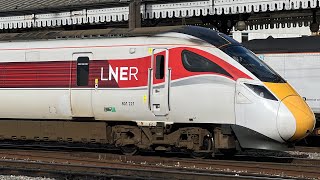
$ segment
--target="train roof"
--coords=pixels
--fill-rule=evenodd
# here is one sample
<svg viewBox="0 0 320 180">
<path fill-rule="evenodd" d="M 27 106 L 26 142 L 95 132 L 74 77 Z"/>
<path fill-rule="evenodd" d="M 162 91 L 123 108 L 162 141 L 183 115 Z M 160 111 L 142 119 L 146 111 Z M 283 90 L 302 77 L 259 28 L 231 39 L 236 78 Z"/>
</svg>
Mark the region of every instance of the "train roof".
<svg viewBox="0 0 320 180">
<path fill-rule="evenodd" d="M 319 46 L 320 48 L 320 36 L 302 36 L 304 37 L 292 38 L 276 38 L 270 37 L 266 39 L 260 39 L 252 40 L 245 42 L 242 43 L 245 47 L 256 53 L 286 53 L 307 52 L 318 52 L 320 51 Z"/>
<path fill-rule="evenodd" d="M 85 30 L 61 31 L 56 30 L 52 31 L 37 31 L 22 33 L 4 33 L 0 34 L 0 41 L 6 41 L 4 42 L 13 41 L 33 41 L 38 40 L 61 39 L 79 39 L 102 38 L 114 38 L 133 37 L 150 36 L 154 36 L 166 33 L 173 32 L 181 33 L 193 36 L 203 40 L 217 47 L 221 47 L 228 44 L 240 44 L 228 36 L 211 29 L 202 27 L 194 26 L 166 26 L 164 27 L 147 27 L 131 29 L 120 28 L 100 29 Z"/>
</svg>

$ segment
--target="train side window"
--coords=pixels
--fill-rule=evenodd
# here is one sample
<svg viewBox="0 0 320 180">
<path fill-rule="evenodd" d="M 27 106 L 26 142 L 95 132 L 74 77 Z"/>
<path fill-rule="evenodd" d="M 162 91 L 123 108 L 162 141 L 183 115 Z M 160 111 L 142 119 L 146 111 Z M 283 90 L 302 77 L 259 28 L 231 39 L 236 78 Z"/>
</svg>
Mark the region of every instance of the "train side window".
<svg viewBox="0 0 320 180">
<path fill-rule="evenodd" d="M 227 76 L 232 77 L 228 72 L 221 67 L 215 63 L 204 57 L 198 54 L 191 52 L 192 51 L 183 50 L 182 53 L 182 62 L 185 69 L 191 72 L 212 72 L 222 74 Z"/>
<path fill-rule="evenodd" d="M 77 86 L 88 86 L 89 78 L 89 57 L 78 57 L 77 62 Z"/>
<path fill-rule="evenodd" d="M 164 55 L 157 55 L 156 58 L 156 71 L 155 75 L 156 77 L 154 78 L 158 79 L 162 79 L 164 78 L 165 64 L 165 59 Z"/>
</svg>

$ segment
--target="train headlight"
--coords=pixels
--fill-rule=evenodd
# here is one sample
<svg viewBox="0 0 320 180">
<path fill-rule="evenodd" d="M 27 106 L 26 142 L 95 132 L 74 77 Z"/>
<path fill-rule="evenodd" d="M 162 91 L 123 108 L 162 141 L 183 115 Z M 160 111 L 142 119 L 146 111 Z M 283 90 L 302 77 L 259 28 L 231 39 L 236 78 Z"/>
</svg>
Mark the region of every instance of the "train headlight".
<svg viewBox="0 0 320 180">
<path fill-rule="evenodd" d="M 246 86 L 248 87 L 259 96 L 263 98 L 264 98 L 277 101 L 277 98 L 267 90 L 264 86 L 249 84 L 245 83 Z"/>
</svg>

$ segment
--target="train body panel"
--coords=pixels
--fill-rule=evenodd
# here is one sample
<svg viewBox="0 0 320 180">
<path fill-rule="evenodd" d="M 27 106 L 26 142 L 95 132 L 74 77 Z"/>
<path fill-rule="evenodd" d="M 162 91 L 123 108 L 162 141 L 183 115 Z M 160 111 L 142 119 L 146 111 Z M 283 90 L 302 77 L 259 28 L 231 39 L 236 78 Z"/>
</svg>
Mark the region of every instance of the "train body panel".
<svg viewBox="0 0 320 180">
<path fill-rule="evenodd" d="M 0 89 L 0 98 L 2 99 L 0 115 L 3 118 L 29 119 L 71 119 L 72 115 L 70 101 L 70 93 L 69 89 L 65 89 L 61 88 L 57 89 L 51 89 L 49 88 L 43 89 L 25 88 L 23 89 L 10 88 L 8 89 Z"/>
<path fill-rule="evenodd" d="M 229 124 L 235 124 L 234 100 L 235 88 L 235 83 L 229 79 L 225 78 L 218 77 L 212 76 L 197 76 L 175 82 L 172 83 L 172 90 L 171 97 L 175 97 L 171 101 L 171 106 L 172 110 L 169 116 L 170 118 L 180 120 L 177 122 L 184 123 L 198 123 L 202 122 L 206 123 Z M 194 109 L 201 106 L 202 107 L 194 111 Z M 213 94 L 210 96 L 206 95 L 208 94 Z M 186 103 L 190 106 L 185 106 Z"/>
<path fill-rule="evenodd" d="M 236 109 L 237 115 L 236 124 L 244 127 L 248 127 L 258 132 L 263 132 L 264 135 L 270 138 L 275 139 L 281 142 L 285 142 L 278 134 L 278 129 L 273 127 L 277 127 L 277 120 L 278 110 L 280 105 L 280 101 L 267 100 L 263 98 L 256 94 L 253 94 L 249 88 L 245 84 L 249 81 L 245 79 L 242 79 L 237 82 Z M 267 108 L 255 108 L 260 106 L 263 106 Z M 262 82 L 256 82 L 256 84 L 260 84 Z M 262 122 L 269 122 L 267 123 L 260 123 Z"/>
</svg>

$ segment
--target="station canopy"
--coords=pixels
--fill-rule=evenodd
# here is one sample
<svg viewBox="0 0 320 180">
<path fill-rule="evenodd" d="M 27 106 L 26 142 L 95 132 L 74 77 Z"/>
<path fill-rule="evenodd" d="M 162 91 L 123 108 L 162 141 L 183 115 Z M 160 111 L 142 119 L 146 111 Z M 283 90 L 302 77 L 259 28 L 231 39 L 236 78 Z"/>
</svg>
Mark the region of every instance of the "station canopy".
<svg viewBox="0 0 320 180">
<path fill-rule="evenodd" d="M 23 0 L 0 0 L 0 8 L 1 6 L 0 12 L 1 16 L 6 16 L 30 13 L 56 12 L 68 10 L 73 10 L 87 8 L 96 8 L 110 6 L 122 6 L 126 4 L 128 2 L 125 0 L 70 0 L 27 0 L 29 1 Z"/>
<path fill-rule="evenodd" d="M 22 14 L 31 13 L 38 13 L 55 12 L 59 12 L 69 10 L 90 9 L 95 8 L 116 7 L 127 6 L 131 0 L 27 0 L 29 1 L 23 0 L 0 0 L 0 16 L 6 16 Z M 176 0 L 143 0 L 143 2 L 152 3 L 171 3 L 180 2 L 182 1 Z M 193 0 L 184 0 L 183 2 L 188 2 Z"/>
<path fill-rule="evenodd" d="M 169 22 L 174 21 L 181 24 L 199 24 L 210 23 L 218 26 L 221 24 L 229 24 L 234 25 L 238 20 L 242 20 L 246 21 L 246 25 L 251 29 L 253 28 L 274 27 L 278 28 L 279 24 L 286 24 L 290 26 L 295 24 L 308 26 L 313 20 L 313 12 L 319 17 L 320 0 L 235 0 L 141 0 L 141 12 L 143 21 L 147 22 L 147 26 L 155 26 L 162 21 Z M 126 25 L 129 18 L 129 4 L 131 0 L 0 0 L 0 30 L 40 28 L 52 28 L 64 26 L 72 26 L 77 25 L 81 26 L 92 25 L 101 25 L 112 26 L 116 23 Z M 184 23 L 185 19 L 193 23 Z"/>
</svg>

